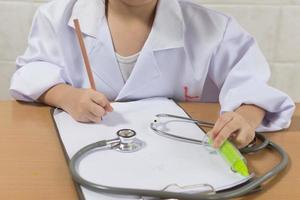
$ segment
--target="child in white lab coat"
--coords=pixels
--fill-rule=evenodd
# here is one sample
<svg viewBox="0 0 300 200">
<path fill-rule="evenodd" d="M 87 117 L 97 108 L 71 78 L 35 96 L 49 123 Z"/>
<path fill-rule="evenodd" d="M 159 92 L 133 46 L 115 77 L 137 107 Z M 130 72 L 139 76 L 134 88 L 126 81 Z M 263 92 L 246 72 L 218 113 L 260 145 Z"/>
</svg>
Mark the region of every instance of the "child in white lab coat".
<svg viewBox="0 0 300 200">
<path fill-rule="evenodd" d="M 39 101 L 49 105 L 61 108 L 67 112 L 75 119 L 82 122 L 99 122 L 102 117 L 113 110 L 109 101 L 132 100 L 160 96 L 170 97 L 179 101 L 219 101 L 222 107 L 221 114 L 210 134 L 215 147 L 219 147 L 230 136 L 239 147 L 244 147 L 252 141 L 256 130 L 271 131 L 288 127 L 295 106 L 290 98 L 281 92 L 266 85 L 270 74 L 268 66 L 254 39 L 236 23 L 234 19 L 223 14 L 204 8 L 192 0 L 77 0 L 54 0 L 38 9 L 34 19 L 28 47 L 24 55 L 17 59 L 17 70 L 12 79 L 11 88 L 11 93 L 16 99 L 28 101 Z M 79 19 L 92 66 L 92 70 L 95 77 L 97 91 L 88 88 L 88 81 L 74 29 L 72 22 L 75 17 Z"/>
</svg>

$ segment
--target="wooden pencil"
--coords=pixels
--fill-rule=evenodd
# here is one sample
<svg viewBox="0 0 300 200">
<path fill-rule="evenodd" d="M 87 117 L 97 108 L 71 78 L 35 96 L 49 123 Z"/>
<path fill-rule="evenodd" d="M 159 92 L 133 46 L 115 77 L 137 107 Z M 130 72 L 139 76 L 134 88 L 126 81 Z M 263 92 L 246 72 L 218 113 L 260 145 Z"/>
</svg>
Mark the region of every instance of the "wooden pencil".
<svg viewBox="0 0 300 200">
<path fill-rule="evenodd" d="M 83 40 L 82 33 L 80 27 L 79 21 L 78 19 L 74 19 L 73 22 L 74 22 L 76 34 L 79 42 L 81 51 L 84 61 L 85 65 L 89 80 L 91 88 L 95 90 L 96 90 L 95 84 L 92 71 L 91 68 L 88 56 L 85 45 Z"/>
</svg>

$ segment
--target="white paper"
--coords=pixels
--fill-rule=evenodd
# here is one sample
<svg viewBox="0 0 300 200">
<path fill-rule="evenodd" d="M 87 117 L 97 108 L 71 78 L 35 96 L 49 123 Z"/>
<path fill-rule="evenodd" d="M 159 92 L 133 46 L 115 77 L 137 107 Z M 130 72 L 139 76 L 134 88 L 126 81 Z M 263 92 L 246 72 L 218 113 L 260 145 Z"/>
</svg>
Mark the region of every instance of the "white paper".
<svg viewBox="0 0 300 200">
<path fill-rule="evenodd" d="M 204 184 L 209 184 L 214 187 L 216 191 L 232 187 L 248 180 L 250 177 L 244 177 L 231 171 L 228 165 L 219 154 L 212 153 L 202 145 L 192 144 L 174 140 L 160 136 L 150 129 L 150 124 L 155 119 L 155 115 L 161 113 L 165 113 L 187 117 L 186 113 L 175 103 L 171 100 L 163 98 L 153 98 L 144 100 L 122 103 L 112 103 L 114 111 L 105 116 L 100 124 L 89 124 L 76 122 L 65 112 L 59 110 L 55 110 L 54 117 L 61 139 L 70 158 L 82 147 L 100 140 L 117 138 L 116 132 L 121 129 L 127 128 L 135 130 L 139 139 L 143 140 L 146 144 L 145 148 L 137 152 L 131 153 L 123 153 L 113 150 L 98 151 L 91 154 L 82 161 L 79 167 L 80 173 L 86 179 L 103 185 L 119 187 L 161 190 L 171 184 L 177 184 L 181 186 Z M 202 140 L 205 136 L 202 130 L 194 124 L 190 123 L 177 122 L 179 120 L 167 119 L 172 121 L 165 126 L 166 130 L 175 134 Z M 116 199 L 133 199 L 134 197 L 117 196 L 97 193 L 82 188 L 83 194 L 87 200 L 105 199 L 109 200 Z M 179 192 L 175 187 L 168 189 Z M 198 190 L 201 191 L 208 189 L 199 187 Z"/>
</svg>

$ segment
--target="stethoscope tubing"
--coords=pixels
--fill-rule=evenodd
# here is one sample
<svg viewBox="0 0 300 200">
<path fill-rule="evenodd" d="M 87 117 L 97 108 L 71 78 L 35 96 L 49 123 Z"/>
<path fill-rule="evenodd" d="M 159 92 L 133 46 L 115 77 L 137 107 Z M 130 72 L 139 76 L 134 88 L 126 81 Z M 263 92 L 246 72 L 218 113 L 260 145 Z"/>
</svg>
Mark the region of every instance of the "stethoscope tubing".
<svg viewBox="0 0 300 200">
<path fill-rule="evenodd" d="M 191 194 L 166 191 L 154 190 L 139 189 L 131 188 L 124 188 L 107 186 L 95 183 L 82 178 L 78 171 L 78 167 L 81 160 L 88 154 L 95 150 L 104 150 L 113 149 L 117 144 L 119 142 L 118 139 L 110 140 L 105 140 L 94 143 L 86 146 L 79 150 L 71 159 L 69 164 L 71 173 L 75 181 L 84 187 L 90 190 L 97 192 L 119 195 L 126 195 L 140 197 L 147 197 L 167 199 L 199 200 L 206 199 L 210 200 L 221 199 L 228 199 L 238 197 L 245 195 L 254 191 L 263 183 L 278 174 L 286 168 L 289 162 L 289 158 L 287 153 L 280 146 L 273 142 L 267 139 L 264 135 L 260 133 L 256 133 L 256 137 L 261 141 L 261 145 L 244 148 L 243 153 L 250 153 L 257 152 L 265 148 L 268 148 L 273 150 L 279 154 L 282 160 L 274 167 L 266 173 L 259 177 L 254 178 L 248 181 L 247 183 L 240 187 L 229 190 L 219 192 L 215 193 L 195 193 Z M 192 120 L 196 122 L 198 120 Z M 183 120 L 187 120 L 187 118 Z"/>
</svg>

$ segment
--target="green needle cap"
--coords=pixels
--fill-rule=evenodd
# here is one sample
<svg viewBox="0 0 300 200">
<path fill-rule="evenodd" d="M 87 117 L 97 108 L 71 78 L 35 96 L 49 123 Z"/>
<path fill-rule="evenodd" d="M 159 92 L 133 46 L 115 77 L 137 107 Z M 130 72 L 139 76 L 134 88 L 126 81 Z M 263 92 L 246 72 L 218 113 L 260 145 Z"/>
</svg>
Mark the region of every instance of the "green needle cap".
<svg viewBox="0 0 300 200">
<path fill-rule="evenodd" d="M 219 151 L 224 160 L 230 165 L 232 170 L 242 175 L 243 176 L 249 176 L 249 171 L 244 158 L 237 148 L 230 142 L 227 139 L 219 149 Z M 210 145 L 212 143 L 210 139 L 209 141 Z"/>
</svg>

